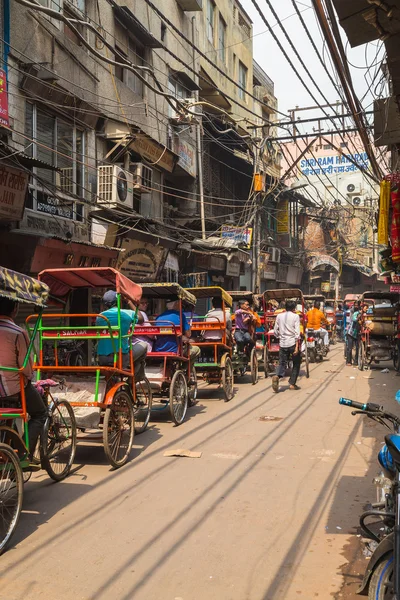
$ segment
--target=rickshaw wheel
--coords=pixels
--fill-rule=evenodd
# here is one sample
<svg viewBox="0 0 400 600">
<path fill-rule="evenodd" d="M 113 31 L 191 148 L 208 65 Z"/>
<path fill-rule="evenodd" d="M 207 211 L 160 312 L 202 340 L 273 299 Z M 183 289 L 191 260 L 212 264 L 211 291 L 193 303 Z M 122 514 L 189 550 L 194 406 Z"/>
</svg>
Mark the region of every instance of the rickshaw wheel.
<svg viewBox="0 0 400 600">
<path fill-rule="evenodd" d="M 124 465 L 128 460 L 132 448 L 135 428 L 134 425 L 134 407 L 130 393 L 124 389 L 118 389 L 114 396 L 111 405 L 107 406 L 104 417 L 103 426 L 103 441 L 105 453 L 108 460 L 112 467 L 118 468 Z"/>
<path fill-rule="evenodd" d="M 188 406 L 188 391 L 186 379 L 184 374 L 180 369 L 174 373 L 171 381 L 169 393 L 169 406 L 172 419 L 176 425 L 180 425 L 184 421 Z"/>
<path fill-rule="evenodd" d="M 134 405 L 134 424 L 135 434 L 139 434 L 145 431 L 150 420 L 152 405 L 152 391 L 149 379 L 145 378 L 144 379 L 136 383 Z"/>
<path fill-rule="evenodd" d="M 190 376 L 193 383 L 189 383 L 188 388 L 188 406 L 190 407 L 195 405 L 196 403 L 198 392 L 197 374 L 194 366 L 192 366 Z"/>
<path fill-rule="evenodd" d="M 268 378 L 269 372 L 269 354 L 267 345 L 264 346 L 263 355 L 264 375 L 265 378 Z"/>
<path fill-rule="evenodd" d="M 72 467 L 75 455 L 77 440 L 77 434 L 75 416 L 72 408 L 68 401 L 64 400 L 54 400 L 49 407 L 49 415 L 46 420 L 41 438 L 41 446 L 40 450 L 42 467 L 46 470 L 49 476 L 55 481 L 61 481 L 68 475 Z"/>
<path fill-rule="evenodd" d="M 222 384 L 224 395 L 224 402 L 230 401 L 233 397 L 233 392 L 234 378 L 232 360 L 227 354 L 222 357 L 221 361 L 222 375 Z"/>
<path fill-rule="evenodd" d="M 359 346 L 358 365 L 359 370 L 363 371 L 365 366 L 365 349 L 364 344 L 361 340 L 361 342 Z"/>
<path fill-rule="evenodd" d="M 254 347 L 251 352 L 250 359 L 251 370 L 251 374 L 252 384 L 255 385 L 258 381 L 258 361 L 256 348 Z"/>
<path fill-rule="evenodd" d="M 9 542 L 17 526 L 22 507 L 23 495 L 23 476 L 21 467 L 15 452 L 6 444 L 0 443 L 0 554 L 2 553 Z"/>
<path fill-rule="evenodd" d="M 304 353 L 305 359 L 305 364 L 306 378 L 309 378 L 310 373 L 309 372 L 309 358 L 307 344 L 305 341 L 305 349 Z"/>
</svg>

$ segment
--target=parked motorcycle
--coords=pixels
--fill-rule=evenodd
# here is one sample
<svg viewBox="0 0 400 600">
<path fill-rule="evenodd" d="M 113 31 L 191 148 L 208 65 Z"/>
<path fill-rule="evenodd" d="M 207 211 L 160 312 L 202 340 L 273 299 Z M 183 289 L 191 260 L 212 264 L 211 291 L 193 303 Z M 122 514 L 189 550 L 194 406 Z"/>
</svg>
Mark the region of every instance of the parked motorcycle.
<svg viewBox="0 0 400 600">
<path fill-rule="evenodd" d="M 374 478 L 378 491 L 378 501 L 372 505 L 371 509 L 363 513 L 360 518 L 360 527 L 365 537 L 373 541 L 375 548 L 369 562 L 361 585 L 357 594 L 368 596 L 368 600 L 400 600 L 400 432 L 400 418 L 395 415 L 384 410 L 382 406 L 372 403 L 364 404 L 340 397 L 339 403 L 357 409 L 352 411 L 353 415 L 363 414 L 383 425 L 394 432 L 385 436 L 385 446 L 380 450 L 378 459 L 383 471 L 380 477 Z M 366 524 L 367 519 L 372 518 L 379 523 L 379 528 Z M 395 399 L 400 400 L 398 394 Z"/>
<path fill-rule="evenodd" d="M 306 338 L 307 342 L 307 349 L 309 357 L 310 362 L 314 363 L 318 361 L 322 361 L 327 354 L 327 349 L 324 345 L 322 335 L 320 331 L 309 328 L 307 330 L 307 334 Z"/>
</svg>

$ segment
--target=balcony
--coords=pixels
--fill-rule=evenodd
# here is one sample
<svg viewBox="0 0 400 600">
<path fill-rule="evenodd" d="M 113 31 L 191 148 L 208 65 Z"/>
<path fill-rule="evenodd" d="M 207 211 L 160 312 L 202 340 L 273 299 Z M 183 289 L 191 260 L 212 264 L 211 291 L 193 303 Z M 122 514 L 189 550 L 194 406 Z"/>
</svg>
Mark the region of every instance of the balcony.
<svg viewBox="0 0 400 600">
<path fill-rule="evenodd" d="M 177 0 L 177 2 L 181 9 L 186 12 L 198 11 L 202 11 L 202 0 Z"/>
</svg>

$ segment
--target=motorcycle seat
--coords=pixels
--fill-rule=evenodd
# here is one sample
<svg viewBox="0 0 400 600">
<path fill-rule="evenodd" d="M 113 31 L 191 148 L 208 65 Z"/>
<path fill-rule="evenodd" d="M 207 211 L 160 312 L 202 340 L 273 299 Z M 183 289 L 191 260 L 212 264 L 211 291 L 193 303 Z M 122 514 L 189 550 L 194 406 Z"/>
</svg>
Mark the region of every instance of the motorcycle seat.
<svg viewBox="0 0 400 600">
<path fill-rule="evenodd" d="M 389 434 L 385 436 L 385 441 L 390 453 L 397 468 L 400 469 L 400 434 Z"/>
</svg>

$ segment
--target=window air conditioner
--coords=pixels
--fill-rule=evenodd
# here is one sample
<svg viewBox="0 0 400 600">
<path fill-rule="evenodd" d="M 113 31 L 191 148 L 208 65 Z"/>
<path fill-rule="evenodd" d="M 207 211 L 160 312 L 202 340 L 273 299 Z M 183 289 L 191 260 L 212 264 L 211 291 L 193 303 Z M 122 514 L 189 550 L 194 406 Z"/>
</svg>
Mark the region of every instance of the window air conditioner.
<svg viewBox="0 0 400 600">
<path fill-rule="evenodd" d="M 268 250 L 267 250 L 270 255 L 270 261 L 272 262 L 279 263 L 280 261 L 281 255 L 281 251 L 279 248 L 273 247 L 268 247 Z"/>
<path fill-rule="evenodd" d="M 152 191 L 151 189 L 153 186 L 153 172 L 151 168 L 146 165 L 142 163 L 131 163 L 131 172 L 133 176 L 133 186 L 136 192 L 148 193 Z"/>
<path fill-rule="evenodd" d="M 133 178 L 132 174 L 124 170 L 118 165 L 103 165 L 98 167 L 98 177 L 97 186 L 98 194 L 97 205 L 107 208 L 119 208 L 129 211 L 133 211 Z"/>
</svg>

